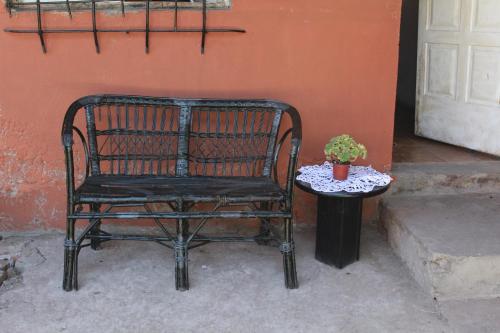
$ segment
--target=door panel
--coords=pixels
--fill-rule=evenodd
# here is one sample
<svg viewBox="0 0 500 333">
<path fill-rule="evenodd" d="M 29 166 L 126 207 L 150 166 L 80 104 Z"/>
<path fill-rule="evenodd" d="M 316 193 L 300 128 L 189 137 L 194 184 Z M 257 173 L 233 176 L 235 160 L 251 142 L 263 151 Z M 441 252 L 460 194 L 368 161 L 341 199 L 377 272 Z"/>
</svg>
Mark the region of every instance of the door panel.
<svg viewBox="0 0 500 333">
<path fill-rule="evenodd" d="M 467 102 L 493 106 L 497 106 L 500 87 L 500 47 L 487 47 L 471 46 L 469 53 L 469 79 L 469 85 L 467 93 Z"/>
<path fill-rule="evenodd" d="M 416 134 L 433 139 L 500 156 L 500 0 L 420 0 L 417 88 L 416 123 Z"/>
<path fill-rule="evenodd" d="M 426 69 L 425 78 L 425 94 L 428 95 L 439 96 L 452 98 L 456 98 L 457 82 L 458 56 L 459 52 L 459 45 L 455 44 L 431 43 L 426 43 L 425 46 L 426 51 L 425 58 L 425 65 Z"/>
<path fill-rule="evenodd" d="M 500 32 L 500 4 L 498 0 L 473 0 L 472 13 L 473 24 L 472 25 L 472 31 L 479 32 Z"/>
</svg>

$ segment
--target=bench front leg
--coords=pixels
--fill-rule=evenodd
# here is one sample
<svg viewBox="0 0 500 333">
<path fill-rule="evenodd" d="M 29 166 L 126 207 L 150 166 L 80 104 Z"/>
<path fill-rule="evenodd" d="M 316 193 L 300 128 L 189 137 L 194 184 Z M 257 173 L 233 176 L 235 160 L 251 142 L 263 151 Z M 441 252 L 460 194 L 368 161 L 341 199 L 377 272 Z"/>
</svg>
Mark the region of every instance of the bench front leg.
<svg viewBox="0 0 500 333">
<path fill-rule="evenodd" d="M 284 274 L 285 280 L 285 284 L 286 288 L 290 289 L 294 289 L 298 288 L 298 282 L 296 270 L 295 251 L 295 247 L 293 237 L 293 223 L 291 218 L 286 218 L 284 221 L 284 235 L 282 245 L 281 243 L 280 249 L 283 255 Z"/>
<path fill-rule="evenodd" d="M 65 291 L 69 291 L 73 290 L 76 284 L 77 275 L 76 266 L 76 245 L 74 235 L 74 231 L 75 219 L 67 219 L 66 233 L 66 237 L 64 243 L 64 263 L 63 284 L 63 288 Z"/>
<path fill-rule="evenodd" d="M 175 278 L 176 290 L 185 291 L 189 289 L 188 261 L 188 243 L 187 243 L 189 227 L 188 220 L 184 219 L 177 219 L 176 232 L 176 240 L 174 243 L 175 267 Z M 181 212 L 185 210 L 184 203 L 180 200 L 177 204 L 177 210 Z"/>
<path fill-rule="evenodd" d="M 189 289 L 188 261 L 188 251 L 186 243 L 177 241 L 174 246 L 175 262 L 175 278 L 176 290 L 185 291 Z"/>
</svg>

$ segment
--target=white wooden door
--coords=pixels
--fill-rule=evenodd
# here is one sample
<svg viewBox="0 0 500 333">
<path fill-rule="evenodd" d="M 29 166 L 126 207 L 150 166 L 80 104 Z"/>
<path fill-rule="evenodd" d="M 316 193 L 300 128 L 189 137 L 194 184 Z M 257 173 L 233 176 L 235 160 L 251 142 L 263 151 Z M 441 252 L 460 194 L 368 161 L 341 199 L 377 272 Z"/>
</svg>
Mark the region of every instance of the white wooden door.
<svg viewBox="0 0 500 333">
<path fill-rule="evenodd" d="M 500 156 L 500 0 L 420 0 L 419 27 L 419 58 L 417 78 L 416 134 L 424 137 Z"/>
</svg>

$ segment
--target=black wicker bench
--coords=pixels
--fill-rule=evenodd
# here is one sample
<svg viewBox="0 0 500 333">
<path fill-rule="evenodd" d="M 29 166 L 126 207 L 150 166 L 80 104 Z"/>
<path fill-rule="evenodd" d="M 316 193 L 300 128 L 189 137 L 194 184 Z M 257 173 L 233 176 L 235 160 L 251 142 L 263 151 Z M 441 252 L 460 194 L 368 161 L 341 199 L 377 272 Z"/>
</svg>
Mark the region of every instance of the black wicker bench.
<svg viewBox="0 0 500 333">
<path fill-rule="evenodd" d="M 100 95 L 81 98 L 69 107 L 64 120 L 62 136 L 65 151 L 67 178 L 67 222 L 64 257 L 63 290 L 78 289 L 77 274 L 79 252 L 85 245 L 97 250 L 102 242 L 112 240 L 149 240 L 173 249 L 175 261 L 176 290 L 189 290 L 188 269 L 188 250 L 212 242 L 248 241 L 279 246 L 283 256 L 285 282 L 286 288 L 297 288 L 292 217 L 292 198 L 298 151 L 301 140 L 301 123 L 299 113 L 292 107 L 283 103 L 264 100 L 232 100 L 178 99 L 132 96 Z M 205 236 L 199 233 L 208 221 L 215 218 L 256 218 L 260 220 L 260 229 L 257 235 L 250 237 L 229 235 Z M 152 219 L 162 231 L 162 235 L 134 235 L 112 234 L 100 228 L 103 219 Z M 81 141 L 85 155 L 81 168 L 85 176 L 78 177 L 79 160 L 73 150 L 73 134 Z M 75 225 L 78 220 L 87 220 L 82 232 L 75 238 Z M 289 151 L 288 158 L 279 163 L 280 150 L 285 144 Z M 278 163 L 287 168 L 286 177 L 280 185 Z M 271 220 L 284 221 L 279 229 Z M 86 127 L 85 132 L 77 128 L 78 123 Z M 289 129 L 282 129 L 284 123 L 291 124 Z M 175 227 L 169 226 L 168 220 L 174 221 Z M 192 231 L 189 222 L 194 221 Z"/>
</svg>

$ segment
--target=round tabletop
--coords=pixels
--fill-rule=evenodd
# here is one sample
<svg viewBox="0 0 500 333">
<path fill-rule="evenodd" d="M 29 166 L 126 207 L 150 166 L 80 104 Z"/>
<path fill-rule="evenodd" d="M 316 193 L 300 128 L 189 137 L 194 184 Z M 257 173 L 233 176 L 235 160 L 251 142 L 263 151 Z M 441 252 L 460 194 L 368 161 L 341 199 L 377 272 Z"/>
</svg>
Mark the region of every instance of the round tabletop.
<svg viewBox="0 0 500 333">
<path fill-rule="evenodd" d="M 306 192 L 320 196 L 328 197 L 347 198 L 367 198 L 376 196 L 381 194 L 385 192 L 389 189 L 390 185 L 382 186 L 376 186 L 372 191 L 368 192 L 347 192 L 343 191 L 339 192 L 323 192 L 314 190 L 309 183 L 301 181 L 296 179 L 295 183 L 297 187 Z"/>
</svg>

